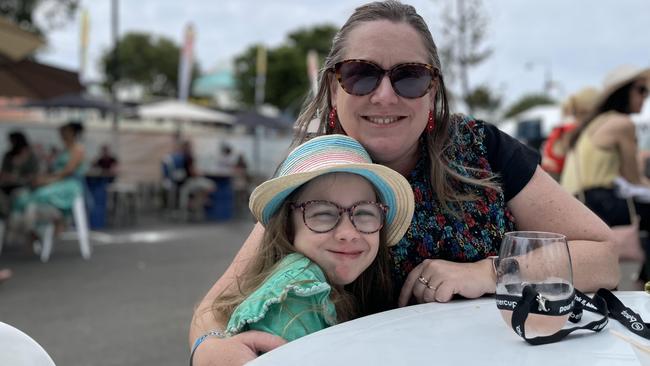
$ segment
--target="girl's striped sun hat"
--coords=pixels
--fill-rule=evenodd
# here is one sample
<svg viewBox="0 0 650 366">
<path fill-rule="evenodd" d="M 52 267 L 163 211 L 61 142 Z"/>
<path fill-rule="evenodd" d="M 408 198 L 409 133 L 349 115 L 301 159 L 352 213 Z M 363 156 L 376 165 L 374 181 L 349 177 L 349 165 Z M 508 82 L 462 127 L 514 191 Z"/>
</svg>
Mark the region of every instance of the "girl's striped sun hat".
<svg viewBox="0 0 650 366">
<path fill-rule="evenodd" d="M 298 188 L 313 179 L 325 174 L 337 172 L 345 172 L 360 175 L 369 181 L 375 188 L 379 194 L 379 200 L 389 207 L 386 217 L 385 228 L 387 245 L 391 246 L 396 244 L 406 232 L 411 222 L 414 210 L 414 198 L 411 186 L 403 176 L 395 171 L 382 165 L 373 163 L 370 157 L 362 145 L 352 138 L 344 135 L 333 134 L 316 137 L 302 144 L 291 151 L 278 170 L 275 177 L 259 185 L 250 196 L 249 207 L 256 219 L 264 225 L 268 224 L 271 217 L 281 206 L 287 197 Z"/>
</svg>

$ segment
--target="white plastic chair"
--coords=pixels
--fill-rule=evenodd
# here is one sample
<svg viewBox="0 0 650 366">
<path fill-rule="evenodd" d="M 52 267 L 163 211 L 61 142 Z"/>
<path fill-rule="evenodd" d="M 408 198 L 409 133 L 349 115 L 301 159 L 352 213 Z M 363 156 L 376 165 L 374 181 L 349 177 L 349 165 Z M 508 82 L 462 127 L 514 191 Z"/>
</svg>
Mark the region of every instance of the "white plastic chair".
<svg viewBox="0 0 650 366">
<path fill-rule="evenodd" d="M 91 256 L 91 249 L 89 237 L 88 217 L 87 216 L 85 203 L 82 195 L 76 197 L 73 204 L 73 216 L 75 229 L 80 248 L 81 254 L 84 259 L 89 259 Z M 42 247 L 40 255 L 40 259 L 44 263 L 48 261 L 52 251 L 54 241 L 55 227 L 54 223 L 50 223 L 45 226 L 42 233 Z"/>
</svg>

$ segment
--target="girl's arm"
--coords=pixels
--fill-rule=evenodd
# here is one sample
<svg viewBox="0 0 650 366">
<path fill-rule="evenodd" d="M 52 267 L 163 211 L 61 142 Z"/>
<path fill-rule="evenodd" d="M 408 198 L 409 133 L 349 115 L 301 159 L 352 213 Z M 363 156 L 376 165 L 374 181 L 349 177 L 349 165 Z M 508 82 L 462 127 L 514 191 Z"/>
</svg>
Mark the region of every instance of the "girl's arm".
<svg viewBox="0 0 650 366">
<path fill-rule="evenodd" d="M 259 332 L 252 331 L 243 333 L 227 339 L 208 338 L 198 347 L 194 356 L 194 365 L 229 365 L 242 364 L 255 358 L 259 352 L 265 352 L 285 343 L 282 338 Z M 235 283 L 237 277 L 244 269 L 249 259 L 253 256 L 261 242 L 264 232 L 262 225 L 258 223 L 246 240 L 231 264 L 222 276 L 213 286 L 195 309 L 189 332 L 189 343 L 191 348 L 197 338 L 211 330 L 215 329 L 224 330 L 227 322 L 216 317 L 211 310 L 212 304 L 217 295 Z"/>
</svg>

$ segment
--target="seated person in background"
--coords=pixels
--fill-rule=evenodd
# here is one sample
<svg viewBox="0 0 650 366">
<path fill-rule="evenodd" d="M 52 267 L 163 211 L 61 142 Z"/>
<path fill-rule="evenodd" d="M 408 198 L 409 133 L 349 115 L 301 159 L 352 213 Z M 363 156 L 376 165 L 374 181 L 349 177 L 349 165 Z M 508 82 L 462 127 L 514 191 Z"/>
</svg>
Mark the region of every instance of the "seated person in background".
<svg viewBox="0 0 650 366">
<path fill-rule="evenodd" d="M 236 166 L 238 158 L 233 152 L 231 147 L 224 143 L 221 147 L 219 156 L 217 159 L 216 169 L 219 174 L 227 176 L 230 176 L 234 174 L 234 170 Z"/>
<path fill-rule="evenodd" d="M 565 123 L 553 128 L 542 149 L 542 168 L 554 178 L 559 181 L 564 165 L 566 155 L 569 149 L 569 141 L 572 134 L 571 133 L 575 128 L 582 125 L 586 118 L 592 113 L 599 94 L 597 89 L 591 87 L 587 87 L 570 96 L 563 104 L 562 109 L 563 118 Z"/>
<path fill-rule="evenodd" d="M 633 197 L 631 201 L 622 196 L 616 188 L 617 181 L 624 180 L 633 185 L 644 186 L 637 160 L 638 151 L 636 127 L 630 115 L 640 112 L 647 97 L 650 83 L 650 68 L 644 69 L 631 66 L 622 66 L 607 74 L 603 84 L 603 89 L 599 97 L 592 115 L 572 133 L 569 152 L 561 178 L 561 184 L 567 191 L 581 199 L 585 205 L 610 226 L 629 225 L 632 219 L 627 203 L 633 204 L 640 221 L 639 229 L 650 232 L 650 203 L 641 201 Z M 650 279 L 649 268 L 645 265 L 639 279 L 644 282 Z M 649 258 L 650 253 L 646 253 L 646 262 Z"/>
<path fill-rule="evenodd" d="M 203 210 L 208 202 L 208 195 L 216 189 L 215 183 L 210 179 L 203 176 L 197 171 L 192 146 L 190 141 L 184 141 L 181 146 L 182 159 L 185 178 L 180 184 L 179 201 L 179 208 L 188 212 L 190 218 L 200 220 L 204 214 Z"/>
<path fill-rule="evenodd" d="M 78 122 L 69 122 L 59 128 L 60 136 L 64 145 L 64 149 L 55 160 L 51 174 L 37 176 L 33 183 L 33 191 L 22 194 L 16 198 L 11 214 L 18 217 L 23 229 L 29 236 L 27 246 L 30 251 L 33 240 L 38 239 L 38 228 L 40 224 L 54 222 L 58 234 L 63 228 L 64 220 L 66 216 L 71 214 L 74 200 L 83 194 L 84 190 L 83 182 L 85 170 L 84 161 L 85 149 L 79 140 L 84 127 Z"/>
<path fill-rule="evenodd" d="M 237 281 L 216 297 L 213 306 L 215 316 L 230 318 L 224 336 L 230 336 L 246 330 L 261 330 L 291 341 L 337 323 L 391 308 L 393 296 L 388 253 L 389 247 L 395 245 L 405 233 L 410 223 L 414 208 L 414 197 L 408 181 L 398 173 L 387 167 L 373 163 L 367 152 L 356 140 L 344 135 L 330 135 L 315 138 L 295 148 L 281 165 L 276 176 L 257 187 L 251 196 L 250 207 L 253 214 L 266 229 L 262 242 Z M 203 341 L 200 337 L 193 349 Z"/>
<path fill-rule="evenodd" d="M 94 162 L 92 168 L 93 172 L 101 176 L 110 177 L 114 177 L 117 175 L 118 161 L 112 154 L 108 145 L 102 145 L 100 155 Z"/>
<path fill-rule="evenodd" d="M 13 195 L 17 194 L 16 190 L 21 188 L 28 189 L 39 171 L 39 165 L 38 160 L 25 135 L 19 131 L 9 133 L 8 138 L 10 143 L 10 147 L 3 157 L 0 172 L 0 214 L 2 218 L 8 215 Z"/>
</svg>

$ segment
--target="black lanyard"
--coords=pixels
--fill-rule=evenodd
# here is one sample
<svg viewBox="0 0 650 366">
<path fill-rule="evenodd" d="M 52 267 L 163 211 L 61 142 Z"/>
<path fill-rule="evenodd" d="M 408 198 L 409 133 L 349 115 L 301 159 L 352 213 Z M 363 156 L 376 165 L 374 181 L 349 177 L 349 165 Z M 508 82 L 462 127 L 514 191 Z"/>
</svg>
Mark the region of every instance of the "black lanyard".
<svg viewBox="0 0 650 366">
<path fill-rule="evenodd" d="M 632 332 L 646 339 L 650 339 L 650 330 L 639 314 L 627 307 L 608 289 L 600 288 L 592 298 L 575 289 L 574 294 L 567 299 L 556 301 L 551 301 L 542 296 L 536 289 L 539 285 L 527 285 L 523 287 L 522 296 L 502 295 L 496 295 L 497 307 L 501 310 L 513 310 L 511 325 L 514 331 L 532 345 L 537 345 L 557 342 L 573 332 L 581 329 L 599 332 L 607 325 L 609 318 L 617 320 Z M 573 323 L 578 323 L 582 317 L 583 310 L 602 315 L 602 318 L 581 326 L 562 329 L 552 335 L 527 338 L 525 332 L 525 322 L 529 314 L 538 314 L 552 316 L 560 316 L 569 314 L 569 320 Z M 573 310 L 569 308 L 573 301 Z"/>
</svg>

